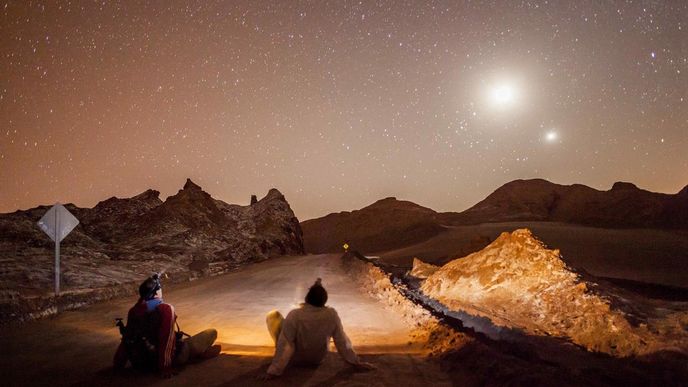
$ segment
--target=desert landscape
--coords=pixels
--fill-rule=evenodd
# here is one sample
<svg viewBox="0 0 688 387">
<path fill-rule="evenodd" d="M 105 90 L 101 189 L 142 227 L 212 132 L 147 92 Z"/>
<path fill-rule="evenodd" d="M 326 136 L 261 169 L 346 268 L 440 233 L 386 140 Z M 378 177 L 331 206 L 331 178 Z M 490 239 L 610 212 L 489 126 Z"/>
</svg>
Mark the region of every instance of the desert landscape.
<svg viewBox="0 0 688 387">
<path fill-rule="evenodd" d="M 688 117 L 688 1 L 627 1 L 607 2 L 387 0 L 363 1 L 17 1 L 7 0 L 0 8 L 0 386 L 594 386 L 688 386 Z"/>
<path fill-rule="evenodd" d="M 134 299 L 136 281 L 165 264 L 167 299 L 176 306 L 184 331 L 196 332 L 211 326 L 219 330 L 220 358 L 186 366 L 171 384 L 262 385 L 257 376 L 266 369 L 274 349 L 263 318 L 272 309 L 287 311 L 300 303 L 312 278 L 322 278 L 330 293 L 330 305 L 340 312 L 344 326 L 361 357 L 380 366 L 366 373 L 349 369 L 332 354 L 318 370 L 298 370 L 278 382 L 285 385 L 357 385 L 375 380 L 381 384 L 548 384 L 561 378 L 571 385 L 615 385 L 680 384 L 687 379 L 688 297 L 685 268 L 686 230 L 673 228 L 603 228 L 541 219 L 504 222 L 482 219 L 476 225 L 431 223 L 459 217 L 463 214 L 440 214 L 409 202 L 387 199 L 355 212 L 334 214 L 299 224 L 284 197 L 275 190 L 248 206 L 229 205 L 215 199 L 188 180 L 184 188 L 163 203 L 152 190 L 130 199 L 109 199 L 90 209 L 70 208 L 84 218 L 100 210 L 99 223 L 81 225 L 65 241 L 67 291 L 57 299 L 50 294 L 51 266 L 49 247 L 32 224 L 47 207 L 0 216 L 6 231 L 3 241 L 5 260 L 13 270 L 3 272 L 3 334 L 5 382 L 23 386 L 30 377 L 37 386 L 49 383 L 56 385 L 159 383 L 160 379 L 131 372 L 114 374 L 109 363 L 119 338 L 113 319 L 123 316 Z M 151 219 L 159 221 L 161 233 L 125 232 L 139 224 L 151 225 Z M 334 246 L 315 255 L 302 255 L 314 239 L 321 246 Z M 170 212 L 160 206 L 180 206 L 186 217 L 157 215 Z M 120 243 L 120 252 L 106 248 L 111 241 L 98 235 L 114 235 Z M 388 250 L 370 248 L 371 254 L 357 247 L 376 246 L 377 236 Z M 407 236 L 429 224 L 436 232 Z M 34 276 L 28 284 L 17 278 L 18 272 Z M 21 248 L 26 242 L 37 245 L 31 249 Z M 89 253 L 105 263 L 87 259 Z M 181 242 L 163 247 L 166 240 Z M 332 222 L 334 216 L 351 218 Z M 412 374 L 398 372 L 411 367 Z M 318 239 L 308 232 L 315 228 Z"/>
<path fill-rule="evenodd" d="M 563 186 L 539 179 L 515 181 L 504 185 L 476 205 L 461 213 L 440 213 L 410 202 L 387 198 L 355 211 L 338 213 L 302 222 L 306 250 L 313 252 L 332 252 L 340 250 L 343 241 L 366 254 L 380 256 L 382 261 L 410 270 L 414 256 L 432 264 L 444 264 L 453 259 L 468 255 L 485 247 L 504 231 L 528 228 L 547 245 L 560 250 L 567 265 L 596 276 L 678 287 L 684 287 L 688 278 L 688 268 L 683 264 L 688 258 L 688 234 L 683 223 L 688 216 L 685 212 L 686 188 L 674 195 L 657 194 L 640 189 L 631 184 L 617 183 L 608 191 L 598 191 L 581 185 Z M 630 214 L 643 214 L 640 218 Z"/>
</svg>

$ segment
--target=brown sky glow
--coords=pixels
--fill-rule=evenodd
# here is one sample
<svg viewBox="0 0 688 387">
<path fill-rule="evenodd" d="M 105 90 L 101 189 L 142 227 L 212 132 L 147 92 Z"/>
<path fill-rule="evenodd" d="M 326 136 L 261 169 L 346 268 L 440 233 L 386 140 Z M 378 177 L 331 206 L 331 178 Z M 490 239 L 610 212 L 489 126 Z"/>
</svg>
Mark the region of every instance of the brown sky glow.
<svg viewBox="0 0 688 387">
<path fill-rule="evenodd" d="M 648 190 L 675 193 L 688 182 L 688 2 L 550 2 L 358 1 L 200 2 L 189 7 L 176 2 L 47 2 L 10 1 L 0 4 L 0 213 L 61 201 L 89 207 L 111 196 L 128 197 L 154 187 L 164 197 L 177 192 L 188 176 L 216 198 L 245 205 L 253 193 L 263 197 L 272 186 L 283 192 L 301 220 L 361 207 L 387 196 L 396 196 L 442 211 L 460 211 L 476 203 L 504 183 L 515 179 L 540 177 L 562 184 L 580 183 L 607 190 L 617 180 L 631 181 Z"/>
</svg>

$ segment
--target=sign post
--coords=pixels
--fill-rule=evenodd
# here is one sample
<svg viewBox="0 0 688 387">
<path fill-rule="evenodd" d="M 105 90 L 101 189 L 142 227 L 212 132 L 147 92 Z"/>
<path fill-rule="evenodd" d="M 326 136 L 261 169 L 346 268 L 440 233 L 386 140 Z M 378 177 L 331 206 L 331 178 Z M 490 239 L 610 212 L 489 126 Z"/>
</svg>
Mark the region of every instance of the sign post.
<svg viewBox="0 0 688 387">
<path fill-rule="evenodd" d="M 54 277 L 55 295 L 58 296 L 60 292 L 60 244 L 61 240 L 59 238 L 55 238 L 55 275 Z M 54 219 L 55 229 L 59 231 L 60 225 L 60 212 L 55 210 L 54 215 Z"/>
<path fill-rule="evenodd" d="M 60 242 L 80 223 L 66 208 L 59 203 L 52 206 L 37 223 L 40 228 L 55 242 L 55 274 L 54 279 L 55 295 L 59 297 L 60 289 Z"/>
</svg>

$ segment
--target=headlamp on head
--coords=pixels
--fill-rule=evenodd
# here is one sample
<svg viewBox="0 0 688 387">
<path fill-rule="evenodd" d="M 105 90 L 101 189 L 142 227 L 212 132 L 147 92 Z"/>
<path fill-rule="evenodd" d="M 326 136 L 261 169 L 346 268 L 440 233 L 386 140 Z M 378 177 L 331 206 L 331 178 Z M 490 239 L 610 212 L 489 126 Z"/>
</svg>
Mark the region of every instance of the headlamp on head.
<svg viewBox="0 0 688 387">
<path fill-rule="evenodd" d="M 140 297 L 145 300 L 149 300 L 155 297 L 157 291 L 162 288 L 161 281 L 161 276 L 159 273 L 155 273 L 150 277 L 148 278 L 140 285 L 139 290 Z"/>
</svg>

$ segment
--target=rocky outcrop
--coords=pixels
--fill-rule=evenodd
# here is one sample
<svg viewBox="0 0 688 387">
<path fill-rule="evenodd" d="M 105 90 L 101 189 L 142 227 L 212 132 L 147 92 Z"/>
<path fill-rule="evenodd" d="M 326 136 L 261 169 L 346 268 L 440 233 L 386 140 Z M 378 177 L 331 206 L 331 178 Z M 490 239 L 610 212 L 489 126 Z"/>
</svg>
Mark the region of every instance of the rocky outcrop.
<svg viewBox="0 0 688 387">
<path fill-rule="evenodd" d="M 438 266 L 426 263 L 415 257 L 413 259 L 412 268 L 408 274 L 419 279 L 426 279 L 440 269 Z"/>
<path fill-rule="evenodd" d="M 218 274 L 245 264 L 283 255 L 304 254 L 304 247 L 300 225 L 284 196 L 277 189 L 271 189 L 265 197 L 252 205 L 245 206 L 229 204 L 213 198 L 199 186 L 188 179 L 183 188 L 163 202 L 156 190 L 148 190 L 131 198 L 111 198 L 101 202 L 92 208 L 80 208 L 70 205 L 65 205 L 81 222 L 61 243 L 64 300 L 70 299 L 69 305 L 77 305 L 101 298 L 102 294 L 122 294 L 111 290 L 129 286 L 156 271 L 166 271 L 173 281 L 182 281 L 200 276 Z M 0 215 L 0 260 L 3 268 L 0 272 L 0 320 L 20 319 L 41 311 L 32 311 L 30 305 L 41 306 L 52 304 L 49 298 L 53 279 L 53 243 L 36 227 L 36 221 L 49 209 L 48 205 L 29 210 Z"/>
<path fill-rule="evenodd" d="M 632 326 L 621 311 L 613 309 L 610 300 L 590 291 L 587 283 L 561 260 L 558 250 L 549 250 L 526 229 L 520 229 L 511 233 L 505 232 L 483 250 L 449 262 L 427 277 L 421 288 L 424 294 L 438 301 L 451 310 L 460 311 L 489 318 L 496 325 L 523 330 L 529 334 L 565 337 L 590 350 L 625 356 L 644 353 L 677 343 L 685 344 L 688 338 L 680 324 L 666 324 L 671 319 L 686 319 L 685 314 L 677 314 L 655 324 L 650 321 L 638 327 Z M 671 334 L 655 335 L 653 326 L 676 326 L 671 329 Z M 668 337 L 675 343 L 663 343 Z"/>
<path fill-rule="evenodd" d="M 136 221 L 153 209 L 159 206 L 163 203 L 159 196 L 159 191 L 150 189 L 142 193 L 131 198 L 120 199 L 115 197 L 99 202 L 91 211 L 82 211 L 83 215 L 79 219 L 84 228 L 85 233 L 107 243 L 113 243 L 127 238 L 131 233 Z"/>
</svg>

